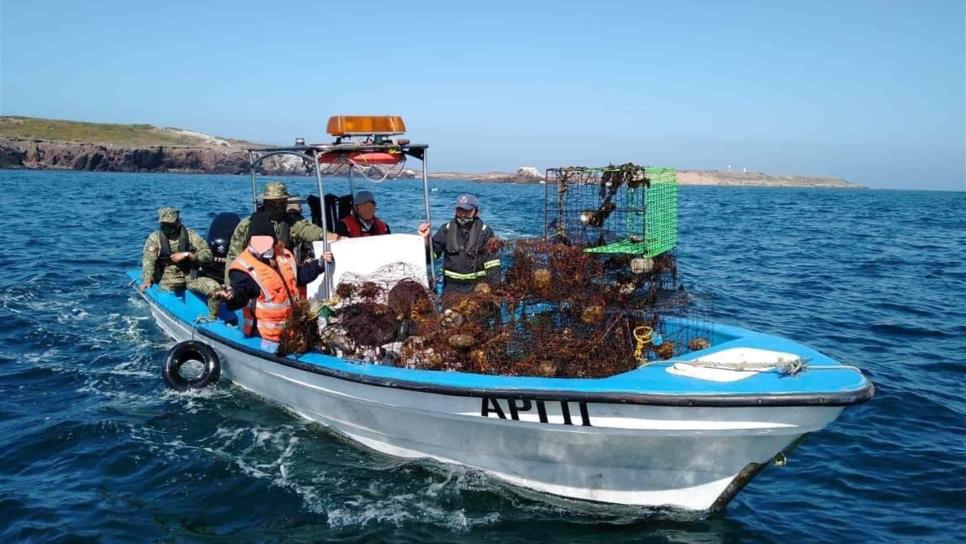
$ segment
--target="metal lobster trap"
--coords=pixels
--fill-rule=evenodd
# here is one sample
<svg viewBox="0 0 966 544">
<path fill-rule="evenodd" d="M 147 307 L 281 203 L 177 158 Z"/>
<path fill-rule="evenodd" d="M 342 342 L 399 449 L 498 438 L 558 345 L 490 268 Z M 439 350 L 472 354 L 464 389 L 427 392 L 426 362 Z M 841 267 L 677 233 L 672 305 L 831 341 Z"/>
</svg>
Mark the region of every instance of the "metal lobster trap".
<svg viewBox="0 0 966 544">
<path fill-rule="evenodd" d="M 546 171 L 545 194 L 545 238 L 563 243 L 584 246 L 594 253 L 629 255 L 652 258 L 674 249 L 677 244 L 677 187 L 676 170 L 669 168 L 640 166 L 630 163 L 619 166 L 595 167 L 569 167 L 551 168 Z"/>
</svg>

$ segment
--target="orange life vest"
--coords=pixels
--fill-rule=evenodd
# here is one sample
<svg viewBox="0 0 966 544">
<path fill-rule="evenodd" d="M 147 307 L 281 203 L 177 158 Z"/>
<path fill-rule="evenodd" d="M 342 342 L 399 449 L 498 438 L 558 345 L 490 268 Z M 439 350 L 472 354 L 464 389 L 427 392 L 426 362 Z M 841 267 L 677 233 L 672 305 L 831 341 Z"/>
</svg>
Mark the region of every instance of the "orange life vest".
<svg viewBox="0 0 966 544">
<path fill-rule="evenodd" d="M 260 289 L 260 296 L 243 309 L 243 333 L 247 336 L 252 336 L 256 329 L 263 339 L 276 342 L 280 340 L 282 326 L 292 310 L 292 304 L 301 297 L 297 282 L 297 264 L 293 254 L 280 244 L 276 244 L 274 249 L 277 269 L 259 259 L 246 249 L 241 252 L 229 269 L 245 272 L 257 283 Z"/>
<path fill-rule="evenodd" d="M 373 217 L 371 228 L 367 231 L 363 230 L 361 223 L 353 213 L 341 220 L 349 233 L 349 238 L 355 238 L 376 235 L 380 235 L 387 234 L 389 229 L 386 223 L 375 217 Z"/>
</svg>

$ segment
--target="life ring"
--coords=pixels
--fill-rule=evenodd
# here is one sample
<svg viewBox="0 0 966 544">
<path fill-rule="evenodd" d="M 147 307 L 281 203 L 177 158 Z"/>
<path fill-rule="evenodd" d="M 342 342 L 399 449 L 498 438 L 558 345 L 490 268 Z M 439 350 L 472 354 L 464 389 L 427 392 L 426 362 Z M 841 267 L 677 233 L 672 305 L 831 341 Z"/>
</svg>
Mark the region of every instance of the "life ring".
<svg viewBox="0 0 966 544">
<path fill-rule="evenodd" d="M 217 382 L 220 375 L 220 361 L 218 356 L 212 348 L 203 343 L 192 340 L 178 343 L 170 349 L 164 362 L 162 376 L 167 386 L 178 391 L 185 391 L 191 389 L 200 389 Z M 198 376 L 190 379 L 181 375 L 180 370 L 187 361 L 200 361 L 203 365 L 203 370 Z"/>
<path fill-rule="evenodd" d="M 361 166 L 382 165 L 396 165 L 404 159 L 402 153 L 378 152 L 356 152 L 346 154 L 340 153 L 327 153 L 319 156 L 318 160 L 322 164 L 351 163 Z"/>
</svg>

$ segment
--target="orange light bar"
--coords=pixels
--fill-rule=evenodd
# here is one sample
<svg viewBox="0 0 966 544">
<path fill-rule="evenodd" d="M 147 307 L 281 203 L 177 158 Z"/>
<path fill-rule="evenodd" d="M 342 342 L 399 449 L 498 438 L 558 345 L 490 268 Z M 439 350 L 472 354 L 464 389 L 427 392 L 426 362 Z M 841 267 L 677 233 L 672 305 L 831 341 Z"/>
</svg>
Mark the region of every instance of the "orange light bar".
<svg viewBox="0 0 966 544">
<path fill-rule="evenodd" d="M 327 125 L 327 133 L 335 137 L 358 135 L 397 135 L 405 133 L 405 124 L 401 116 L 360 116 L 338 115 L 329 117 Z"/>
</svg>

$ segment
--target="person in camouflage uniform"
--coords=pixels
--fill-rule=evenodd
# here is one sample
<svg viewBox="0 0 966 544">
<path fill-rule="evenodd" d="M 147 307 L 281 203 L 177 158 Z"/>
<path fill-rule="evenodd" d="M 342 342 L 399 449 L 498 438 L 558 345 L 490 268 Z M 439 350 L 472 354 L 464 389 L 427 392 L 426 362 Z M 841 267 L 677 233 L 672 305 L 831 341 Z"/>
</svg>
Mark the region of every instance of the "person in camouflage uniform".
<svg viewBox="0 0 966 544">
<path fill-rule="evenodd" d="M 294 252 L 295 248 L 307 243 L 322 240 L 323 229 L 306 219 L 297 211 L 289 210 L 289 196 L 286 185 L 280 182 L 270 182 L 265 185 L 264 191 L 261 196 L 265 210 L 269 215 L 279 241 L 288 249 Z M 233 233 L 226 258 L 226 263 L 232 263 L 249 244 L 249 228 L 251 216 L 240 221 Z M 327 238 L 331 241 L 339 239 L 339 235 L 329 232 Z M 228 267 L 226 267 L 225 280 L 226 285 L 230 283 L 228 276 Z"/>
<path fill-rule="evenodd" d="M 206 241 L 195 232 L 181 224 L 179 211 L 175 208 L 165 207 L 158 210 L 160 228 L 149 235 L 144 245 L 142 256 L 142 282 L 139 288 L 143 291 L 155 283 L 163 290 L 178 292 L 187 289 L 207 300 L 210 317 L 215 317 L 221 302 L 220 298 L 209 296 L 219 291 L 220 285 L 215 279 L 204 277 L 192 277 L 192 269 L 203 263 L 207 263 L 213 261 L 213 255 Z"/>
</svg>

